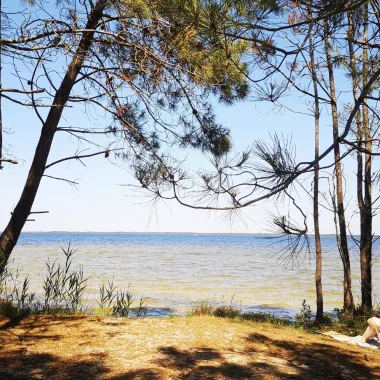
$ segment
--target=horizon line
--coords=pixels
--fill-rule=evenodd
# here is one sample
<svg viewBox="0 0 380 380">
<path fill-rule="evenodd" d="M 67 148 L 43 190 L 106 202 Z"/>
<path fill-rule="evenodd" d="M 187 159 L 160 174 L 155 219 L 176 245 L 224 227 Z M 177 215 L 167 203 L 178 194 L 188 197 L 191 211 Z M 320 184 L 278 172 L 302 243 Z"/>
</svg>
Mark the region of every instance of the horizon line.
<svg viewBox="0 0 380 380">
<path fill-rule="evenodd" d="M 95 231 L 87 230 L 89 231 L 84 231 L 54 230 L 47 231 L 23 231 L 20 233 L 73 233 L 84 234 L 88 233 L 99 234 L 191 234 L 198 235 L 196 234 L 207 235 L 213 235 L 211 234 L 218 235 L 269 235 L 280 236 L 278 235 L 284 236 L 279 232 L 219 232 L 195 232 L 189 231 L 185 232 L 183 231 L 179 232 L 171 231 L 157 231 L 153 232 L 145 231 Z M 321 236 L 335 236 L 335 233 L 324 233 L 326 234 L 321 234 Z M 314 236 L 314 233 L 310 233 L 309 236 Z M 352 235 L 357 237 L 357 234 Z"/>
</svg>

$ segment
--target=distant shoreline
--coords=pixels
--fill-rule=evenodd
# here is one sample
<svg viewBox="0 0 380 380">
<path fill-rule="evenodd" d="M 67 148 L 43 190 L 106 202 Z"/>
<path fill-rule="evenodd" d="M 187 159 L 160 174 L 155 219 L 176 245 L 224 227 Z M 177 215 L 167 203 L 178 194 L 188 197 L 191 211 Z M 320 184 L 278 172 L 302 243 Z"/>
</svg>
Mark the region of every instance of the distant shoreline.
<svg viewBox="0 0 380 380">
<path fill-rule="evenodd" d="M 21 233 L 39 233 L 52 234 L 56 233 L 63 234 L 116 234 L 124 234 L 145 235 L 149 234 L 150 235 L 224 235 L 247 236 L 284 236 L 279 233 L 265 233 L 255 232 L 251 233 L 217 232 L 162 232 L 124 231 L 24 231 Z M 322 237 L 335 237 L 335 234 L 321 234 Z M 314 236 L 314 234 L 310 234 L 307 236 Z M 357 237 L 360 235 L 352 235 Z M 378 238 L 375 235 L 374 238 Z"/>
</svg>

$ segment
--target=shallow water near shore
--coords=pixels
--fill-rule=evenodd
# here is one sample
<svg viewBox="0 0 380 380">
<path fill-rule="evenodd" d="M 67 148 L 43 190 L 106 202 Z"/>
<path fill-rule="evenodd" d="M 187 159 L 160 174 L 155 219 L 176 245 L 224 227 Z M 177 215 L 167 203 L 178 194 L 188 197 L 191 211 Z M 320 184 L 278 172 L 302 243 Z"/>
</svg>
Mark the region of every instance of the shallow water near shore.
<svg viewBox="0 0 380 380">
<path fill-rule="evenodd" d="M 151 315 L 157 316 L 188 311 L 194 304 L 205 301 L 236 305 L 251 310 L 271 312 L 281 317 L 292 318 L 300 310 L 302 301 L 306 300 L 314 311 L 315 297 L 314 274 L 315 262 L 314 255 L 301 253 L 296 261 L 291 262 L 284 266 L 284 257 L 280 254 L 286 243 L 271 235 L 209 234 L 177 234 L 121 233 L 84 233 L 51 232 L 47 233 L 23 233 L 12 256 L 11 268 L 21 268 L 22 273 L 28 273 L 31 279 L 31 290 L 42 293 L 42 281 L 46 260 L 63 260 L 64 256 L 60 247 L 66 248 L 70 241 L 72 247 L 78 250 L 73 257 L 73 265 L 83 267 L 85 276 L 89 278 L 89 287 L 87 296 L 89 300 L 99 298 L 99 284 L 113 279 L 115 285 L 122 289 L 131 288 L 137 298 L 141 296 L 146 297 Z M 323 270 L 323 283 L 325 310 L 329 311 L 342 306 L 342 286 L 343 276 L 342 267 L 334 236 L 323 236 L 322 241 L 324 261 Z M 360 295 L 360 277 L 358 249 L 351 240 L 351 252 L 354 295 L 358 303 Z M 380 278 L 374 274 L 379 273 L 380 265 L 379 253 L 380 244 L 376 241 L 373 252 L 373 285 L 375 304 L 380 300 Z M 310 238 L 312 252 L 314 240 Z"/>
</svg>

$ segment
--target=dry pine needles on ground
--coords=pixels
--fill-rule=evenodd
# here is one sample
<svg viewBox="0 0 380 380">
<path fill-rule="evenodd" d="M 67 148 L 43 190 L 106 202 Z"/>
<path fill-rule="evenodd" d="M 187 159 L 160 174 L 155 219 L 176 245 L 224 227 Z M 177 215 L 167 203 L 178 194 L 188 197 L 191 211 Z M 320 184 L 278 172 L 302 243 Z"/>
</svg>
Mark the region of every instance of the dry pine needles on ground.
<svg viewBox="0 0 380 380">
<path fill-rule="evenodd" d="M 0 379 L 8 380 L 57 379 L 67 380 L 110 379 L 114 380 L 135 379 L 157 380 L 166 379 L 326 379 L 371 379 L 380 378 L 380 350 L 370 350 L 334 341 L 329 337 L 309 334 L 293 328 L 276 326 L 264 323 L 240 322 L 212 317 L 191 317 L 128 319 L 68 316 L 41 316 L 27 318 L 16 324 L 0 316 Z"/>
</svg>

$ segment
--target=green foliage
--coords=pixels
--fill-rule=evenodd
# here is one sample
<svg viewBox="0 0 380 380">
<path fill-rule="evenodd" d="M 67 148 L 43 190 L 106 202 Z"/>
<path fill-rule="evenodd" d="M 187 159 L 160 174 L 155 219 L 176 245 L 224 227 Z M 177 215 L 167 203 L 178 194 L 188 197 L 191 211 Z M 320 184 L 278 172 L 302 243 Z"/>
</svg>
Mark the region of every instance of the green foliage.
<svg viewBox="0 0 380 380">
<path fill-rule="evenodd" d="M 338 322 L 333 322 L 334 329 L 345 334 L 352 335 L 360 335 L 364 332 L 368 325 L 367 322 L 368 318 L 380 315 L 380 309 L 379 304 L 375 304 L 372 310 L 367 310 L 361 306 L 355 306 L 352 311 L 347 311 L 341 308 L 335 308 L 334 311 Z"/>
<path fill-rule="evenodd" d="M 380 314 L 380 305 L 375 302 L 372 310 L 370 310 L 360 305 L 355 306 L 352 310 L 346 310 L 342 308 L 335 308 L 334 311 L 338 320 L 341 322 L 344 322 L 350 320 L 361 319 L 367 319 L 371 317 L 376 316 Z"/>
<path fill-rule="evenodd" d="M 98 302 L 97 300 L 97 303 L 104 314 L 105 309 L 106 310 L 110 310 L 112 307 L 116 294 L 115 289 L 116 291 L 116 286 L 113 285 L 113 281 L 108 281 L 106 286 L 103 284 L 99 286 L 100 298 Z"/>
<path fill-rule="evenodd" d="M 234 38 L 227 38 L 223 32 L 228 28 L 232 30 L 235 22 L 233 10 L 235 6 L 228 1 L 217 2 L 212 0 L 166 0 L 157 2 L 157 9 L 163 17 L 167 19 L 171 24 L 170 28 L 165 31 L 165 43 L 176 54 L 178 61 L 191 75 L 191 79 L 200 85 L 208 87 L 214 92 L 219 94 L 222 101 L 230 104 L 235 98 L 241 99 L 247 96 L 248 88 L 246 81 L 247 68 L 242 58 L 248 47 L 248 42 Z M 241 14 L 247 14 L 243 6 L 236 5 Z"/>
<path fill-rule="evenodd" d="M 148 310 L 147 307 L 147 302 L 145 298 L 141 297 L 139 303 L 139 304 L 136 310 L 135 309 L 136 317 L 141 317 L 146 316 Z"/>
<path fill-rule="evenodd" d="M 100 314 L 104 316 L 109 315 L 117 317 L 127 317 L 133 314 L 137 317 L 144 317 L 147 313 L 146 299 L 141 296 L 138 307 L 132 307 L 135 300 L 132 290 L 128 287 L 126 291 L 117 290 L 117 286 L 114 286 L 113 281 L 108 281 L 106 286 L 103 284 L 99 286 L 100 298 L 97 302 L 100 308 Z"/>
<path fill-rule="evenodd" d="M 263 312 L 256 312 L 242 311 L 242 309 L 232 301 L 230 305 L 217 305 L 214 303 L 207 301 L 203 301 L 198 304 L 194 306 L 188 315 L 191 316 L 212 316 L 222 318 L 228 318 L 236 320 L 244 321 L 248 321 L 262 323 L 268 323 L 276 325 L 287 326 L 291 325 L 290 321 L 276 316 L 275 314 Z"/>
<path fill-rule="evenodd" d="M 0 315 L 1 315 L 12 320 L 15 320 L 19 318 L 20 316 L 20 311 L 11 301 L 7 300 L 0 300 Z"/>
<path fill-rule="evenodd" d="M 320 325 L 329 326 L 331 326 L 333 323 L 333 318 L 331 314 L 324 313 L 322 323 L 320 323 Z"/>
<path fill-rule="evenodd" d="M 309 304 L 306 303 L 306 300 L 303 300 L 301 309 L 300 313 L 296 314 L 295 321 L 295 327 L 298 328 L 306 330 L 308 329 L 313 325 L 313 321 L 312 312 Z"/>
<path fill-rule="evenodd" d="M 307 330 L 322 329 L 327 326 L 330 326 L 334 324 L 333 319 L 330 314 L 324 314 L 321 322 L 316 321 L 313 316 L 310 305 L 306 303 L 306 300 L 303 300 L 301 309 L 300 313 L 296 314 L 294 326 L 299 329 Z"/>
<path fill-rule="evenodd" d="M 206 95 L 213 94 L 229 105 L 236 100 L 243 99 L 248 95 L 247 66 L 243 58 L 249 47 L 249 43 L 244 40 L 226 36 L 224 32 L 229 29 L 233 32 L 237 14 L 246 21 L 254 17 L 253 7 L 243 3 L 235 4 L 229 1 L 199 0 L 124 0 L 113 2 L 114 10 L 120 17 L 115 25 L 109 23 L 110 32 L 117 33 L 119 39 L 105 38 L 100 47 L 100 53 L 104 61 L 109 61 L 111 66 L 122 68 L 112 73 L 105 83 L 110 87 L 124 86 L 129 87 L 136 95 L 118 99 L 115 93 L 111 99 L 111 106 L 114 110 L 113 116 L 115 123 L 122 125 L 122 136 L 131 144 L 146 150 L 159 149 L 160 135 L 147 130 L 147 115 L 152 116 L 157 125 L 166 125 L 163 115 L 170 113 L 174 116 L 179 115 L 178 122 L 172 120 L 167 128 L 172 129 L 174 125 L 183 125 L 186 133 L 182 136 L 177 129 L 175 134 L 182 145 L 188 144 L 219 155 L 229 149 L 228 133 L 216 124 Z M 149 105 L 145 99 L 141 101 L 141 94 L 149 98 Z M 215 139 L 217 135 L 221 135 L 217 144 Z M 207 138 L 212 138 L 210 144 L 206 143 Z"/>
<path fill-rule="evenodd" d="M 226 318 L 237 318 L 242 316 L 241 310 L 232 306 L 233 305 L 220 305 L 222 306 L 218 306 L 214 309 L 213 314 L 215 317 Z"/>
<path fill-rule="evenodd" d="M 131 306 L 134 301 L 133 294 L 132 292 L 129 288 L 125 291 L 117 291 L 116 296 L 116 301 L 113 307 L 112 308 L 112 315 L 118 317 L 128 317 L 130 313 Z"/>
<path fill-rule="evenodd" d="M 33 303 L 35 299 L 35 293 L 30 293 L 29 290 L 30 281 L 28 276 L 21 280 L 21 276 L 19 268 L 13 272 L 9 269 L 9 265 L 6 265 L 3 271 L 0 275 L 0 314 L 12 319 L 21 318 L 29 314 L 33 311 Z"/>
<path fill-rule="evenodd" d="M 70 314 L 79 312 L 81 309 L 83 297 L 86 287 L 87 279 L 84 278 L 82 269 L 70 271 L 72 260 L 72 256 L 75 252 L 69 244 L 68 249 L 62 249 L 66 257 L 65 264 L 63 265 L 48 261 L 46 264 L 47 271 L 43 283 L 44 295 L 42 300 L 38 300 L 35 293 L 29 291 L 30 280 L 27 275 L 22 281 L 20 270 L 10 271 L 8 265 L 0 276 L 0 296 L 1 302 L 0 313 L 8 317 L 21 317 L 32 313 L 37 314 L 59 313 Z"/>
<path fill-rule="evenodd" d="M 140 19 L 151 19 L 153 15 L 152 3 L 154 3 L 152 1 L 140 0 L 121 0 L 125 7 L 124 6 L 123 10 L 127 10 L 128 13 L 124 15 L 127 16 L 132 17 L 136 17 Z"/>
<path fill-rule="evenodd" d="M 292 324 L 289 320 L 279 317 L 273 313 L 261 312 L 244 312 L 246 313 L 242 313 L 241 318 L 242 320 L 251 321 L 259 323 L 267 323 L 280 326 L 289 326 Z"/>
<path fill-rule="evenodd" d="M 57 259 L 52 262 L 49 259 L 46 265 L 46 274 L 43 281 L 44 297 L 42 304 L 42 313 L 49 314 L 58 312 L 71 314 L 82 311 L 82 303 L 87 285 L 88 278 L 84 278 L 83 269 L 71 270 L 72 261 L 72 257 L 76 251 L 72 249 L 70 243 L 69 244 L 67 249 L 61 248 L 65 256 L 65 260 L 64 265 L 57 263 Z"/>
<path fill-rule="evenodd" d="M 44 294 L 42 299 L 37 299 L 36 294 L 29 291 L 30 280 L 26 276 L 22 281 L 20 270 L 12 272 L 7 265 L 0 275 L 0 315 L 13 319 L 21 318 L 30 314 L 73 314 L 89 312 L 93 313 L 95 310 L 90 311 L 90 306 L 83 301 L 87 288 L 88 278 L 84 277 L 82 268 L 75 270 L 71 269 L 72 265 L 72 258 L 76 251 L 69 244 L 67 249 L 61 248 L 66 259 L 62 265 L 56 260 L 52 261 L 48 260 L 46 264 L 46 273 L 43 280 L 43 286 Z M 111 280 L 99 286 L 100 298 L 95 302 L 99 305 L 101 315 L 110 315 L 118 317 L 127 317 L 131 315 L 141 318 L 147 314 L 146 298 L 141 297 L 137 306 L 131 307 L 135 301 L 132 290 L 129 288 L 125 291 L 118 290 Z"/>
<path fill-rule="evenodd" d="M 334 330 L 349 335 L 360 335 L 364 332 L 367 327 L 367 319 L 374 315 L 368 315 L 362 311 L 362 309 L 358 306 L 353 309 L 353 312 L 348 312 L 341 308 L 335 308 L 334 311 L 338 320 L 338 322 L 333 323 Z"/>
<path fill-rule="evenodd" d="M 193 306 L 191 311 L 189 312 L 189 316 L 212 316 L 213 314 L 214 309 L 214 305 L 213 305 L 207 301 L 203 301 L 197 305 Z"/>
<path fill-rule="evenodd" d="M 255 169 L 264 175 L 266 185 L 274 188 L 281 186 L 292 178 L 298 171 L 295 156 L 296 151 L 292 141 L 291 137 L 278 136 L 276 132 L 271 138 L 271 142 L 268 142 L 261 140 L 256 141 L 253 145 L 253 153 L 260 161 L 255 164 Z"/>
</svg>

